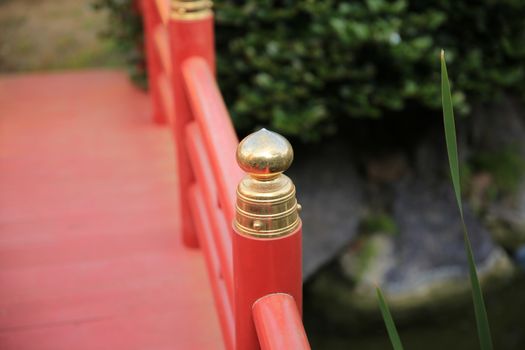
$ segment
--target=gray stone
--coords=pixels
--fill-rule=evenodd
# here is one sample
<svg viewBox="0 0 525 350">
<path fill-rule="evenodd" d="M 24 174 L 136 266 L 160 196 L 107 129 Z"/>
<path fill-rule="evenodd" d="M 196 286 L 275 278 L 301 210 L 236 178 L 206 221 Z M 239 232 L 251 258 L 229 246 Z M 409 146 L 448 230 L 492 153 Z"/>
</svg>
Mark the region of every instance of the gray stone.
<svg viewBox="0 0 525 350">
<path fill-rule="evenodd" d="M 492 104 L 476 105 L 473 111 L 474 116 L 472 125 L 474 144 L 477 149 L 492 152 L 511 149 L 525 159 L 525 116 L 523 104 L 515 99 L 506 96 Z M 487 218 L 494 236 L 497 241 L 508 249 L 513 250 L 517 247 L 525 244 L 525 177 L 515 193 L 502 197 L 489 205 Z"/>
<path fill-rule="evenodd" d="M 375 233 L 359 237 L 359 244 L 353 244 L 338 258 L 338 265 L 334 264 L 320 272 L 308 286 L 308 293 L 311 297 L 310 311 L 328 320 L 338 327 L 354 327 L 365 328 L 377 321 L 377 297 L 375 291 L 376 286 L 381 286 L 390 306 L 402 323 L 411 322 L 428 312 L 438 314 L 443 310 L 470 303 L 470 283 L 462 230 L 454 197 L 449 184 L 439 185 L 406 179 L 394 188 L 393 216 L 398 226 L 398 234 Z M 515 272 L 514 266 L 503 250 L 492 242 L 490 233 L 466 206 L 465 215 L 480 280 L 485 293 L 510 282 Z"/>
<path fill-rule="evenodd" d="M 491 104 L 475 104 L 472 111 L 471 124 L 473 142 L 476 149 L 491 150 L 491 151 L 501 149 L 510 146 L 518 147 L 520 153 L 525 155 L 525 122 L 524 107 L 521 102 L 508 96 L 505 96 Z"/>
<path fill-rule="evenodd" d="M 303 278 L 307 279 L 324 264 L 333 259 L 349 241 L 355 237 L 360 217 L 360 207 L 362 195 L 362 184 L 355 169 L 355 162 L 352 158 L 347 145 L 342 142 L 335 142 L 331 144 L 325 144 L 321 147 L 312 147 L 295 151 L 296 159 L 287 174 L 292 178 L 296 186 L 298 201 L 302 204 L 301 218 L 303 222 Z"/>
<path fill-rule="evenodd" d="M 463 233 L 458 209 L 450 183 L 434 184 L 429 184 L 422 181 L 408 179 L 396 188 L 396 199 L 394 203 L 393 215 L 399 226 L 400 234 L 394 239 L 395 263 L 385 276 L 385 288 L 392 293 L 403 293 L 412 292 L 426 284 L 432 284 L 444 279 L 468 279 L 468 268 L 464 244 Z M 488 266 L 492 262 L 491 258 L 496 254 L 501 255 L 500 248 L 495 245 L 491 238 L 490 234 L 478 218 L 473 215 L 467 204 L 464 204 L 464 215 L 476 263 L 480 271 L 486 271 Z"/>
<path fill-rule="evenodd" d="M 424 309 L 441 307 L 459 302 L 467 302 L 470 292 L 469 273 L 459 212 L 448 173 L 448 165 L 443 136 L 435 132 L 429 134 L 415 151 L 411 168 L 398 182 L 367 186 L 366 203 L 372 216 L 378 211 L 377 202 L 382 213 L 389 213 L 396 227 L 394 234 L 382 232 L 361 234 L 341 253 L 337 264 L 323 270 L 310 286 L 313 299 L 333 301 L 334 309 L 345 309 L 347 313 L 359 315 L 359 319 L 363 320 L 377 311 L 376 286 L 381 286 L 392 308 L 409 318 Z M 514 267 L 504 251 L 493 242 L 491 235 L 480 219 L 471 211 L 468 204 L 464 202 L 464 214 L 481 283 L 486 290 L 508 281 L 514 272 Z M 327 313 L 337 313 L 333 308 L 328 307 Z M 351 322 L 352 317 L 340 316 L 344 320 Z"/>
</svg>

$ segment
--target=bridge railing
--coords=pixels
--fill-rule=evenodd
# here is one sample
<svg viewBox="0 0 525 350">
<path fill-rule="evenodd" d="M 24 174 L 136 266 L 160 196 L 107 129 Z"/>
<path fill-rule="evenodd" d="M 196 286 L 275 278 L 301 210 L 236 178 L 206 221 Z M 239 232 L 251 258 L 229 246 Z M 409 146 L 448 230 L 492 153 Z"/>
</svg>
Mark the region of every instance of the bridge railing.
<svg viewBox="0 0 525 350">
<path fill-rule="evenodd" d="M 182 239 L 188 247 L 200 247 L 203 252 L 226 349 L 310 349 L 302 323 L 301 226 L 293 182 L 283 174 L 293 159 L 292 147 L 282 136 L 263 129 L 239 142 L 215 78 L 215 64 L 212 1 L 207 0 L 140 0 L 144 21 L 148 76 L 153 108 L 153 121 L 169 126 L 173 133 L 176 153 Z"/>
</svg>

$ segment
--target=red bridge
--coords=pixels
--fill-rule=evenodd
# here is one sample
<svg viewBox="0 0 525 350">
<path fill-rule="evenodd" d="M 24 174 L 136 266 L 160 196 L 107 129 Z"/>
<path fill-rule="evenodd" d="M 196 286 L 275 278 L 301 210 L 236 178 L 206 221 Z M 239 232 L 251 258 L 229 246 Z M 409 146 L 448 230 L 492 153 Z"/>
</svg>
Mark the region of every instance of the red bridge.
<svg viewBox="0 0 525 350">
<path fill-rule="evenodd" d="M 54 350 L 69 349 L 309 349 L 300 317 L 302 297 L 301 260 L 301 227 L 293 183 L 281 173 L 290 165 L 294 154 L 285 138 L 265 130 L 253 134 L 239 144 L 214 76 L 213 19 L 210 0 L 142 0 L 141 7 L 145 25 L 150 89 L 149 96 L 132 87 L 123 73 L 108 71 L 7 76 L 0 78 L 0 348 L 5 350 L 44 349 Z"/>
</svg>

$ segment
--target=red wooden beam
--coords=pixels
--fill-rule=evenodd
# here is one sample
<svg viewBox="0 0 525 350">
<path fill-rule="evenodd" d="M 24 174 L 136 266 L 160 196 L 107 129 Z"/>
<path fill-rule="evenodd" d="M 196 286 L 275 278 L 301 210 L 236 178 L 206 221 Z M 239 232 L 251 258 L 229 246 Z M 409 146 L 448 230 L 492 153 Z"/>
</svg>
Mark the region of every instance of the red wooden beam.
<svg viewBox="0 0 525 350">
<path fill-rule="evenodd" d="M 235 196 L 237 185 L 243 175 L 242 171 L 237 167 L 235 156 L 238 143 L 238 139 L 211 68 L 208 62 L 198 57 L 192 57 L 183 63 L 182 70 L 188 96 L 195 118 L 199 123 L 210 158 L 211 165 L 217 181 L 221 204 L 226 216 L 226 222 L 232 222 L 235 216 Z"/>
<path fill-rule="evenodd" d="M 286 349 L 303 350 L 309 350 L 310 346 L 303 326 L 300 313 L 294 299 L 291 295 L 283 293 L 276 293 L 267 295 L 257 300 L 253 306 L 253 317 L 261 349 L 264 350 L 282 350 Z"/>
<path fill-rule="evenodd" d="M 194 179 L 190 165 L 187 151 L 184 144 L 185 129 L 188 123 L 192 121 L 193 114 L 190 108 L 182 74 L 182 63 L 190 57 L 199 56 L 210 68 L 215 66 L 213 27 L 213 19 L 212 15 L 201 18 L 189 20 L 177 18 L 172 17 L 168 24 L 168 32 L 170 44 L 173 71 L 172 81 L 175 109 L 175 120 L 173 126 L 174 140 L 176 145 L 177 163 L 179 184 L 182 225 L 182 235 L 184 243 L 188 246 L 195 247 L 199 245 L 195 234 L 188 207 L 188 190 Z"/>
<path fill-rule="evenodd" d="M 162 115 L 167 117 L 166 118 L 168 122 L 173 123 L 174 119 L 174 105 L 172 89 L 170 83 L 168 76 L 164 73 L 160 73 L 157 78 L 156 81 L 158 92 L 158 97 Z"/>
<path fill-rule="evenodd" d="M 172 72 L 172 65 L 169 48 L 169 44 L 167 30 L 165 26 L 158 24 L 154 30 L 153 35 L 156 51 L 163 69 L 167 76 L 171 76 Z"/>
<path fill-rule="evenodd" d="M 157 80 L 162 69 L 158 54 L 156 52 L 154 37 L 155 29 L 159 26 L 161 22 L 154 3 L 150 0 L 142 0 L 141 6 L 143 17 L 145 49 L 148 75 L 148 82 L 150 94 L 152 98 L 152 110 L 154 122 L 160 124 L 165 123 L 166 119 L 162 111 L 161 98 Z"/>
<path fill-rule="evenodd" d="M 155 7 L 162 22 L 165 26 L 168 23 L 170 15 L 170 0 L 154 0 L 155 4 Z"/>
<path fill-rule="evenodd" d="M 225 282 L 220 276 L 219 258 L 214 248 L 212 230 L 213 229 L 206 211 L 203 195 L 198 185 L 194 185 L 190 188 L 189 195 L 189 206 L 195 225 L 195 226 L 204 255 L 212 290 L 225 344 L 227 349 L 234 349 L 234 336 L 235 332 L 232 308 L 228 295 Z M 179 317 L 185 317 L 182 313 Z"/>
<path fill-rule="evenodd" d="M 195 173 L 197 182 L 202 186 L 203 193 L 206 197 L 206 201 L 212 203 L 212 207 L 218 206 L 218 194 L 215 177 L 211 168 L 208 154 L 202 136 L 199 126 L 194 120 L 186 126 L 185 141 L 186 147 L 194 173 Z"/>
<path fill-rule="evenodd" d="M 186 144 L 192 167 L 196 177 L 197 182 L 202 190 L 203 198 L 211 226 L 214 245 L 213 247 L 217 252 L 220 264 L 220 271 L 224 278 L 229 293 L 230 299 L 233 303 L 233 266 L 232 257 L 231 224 L 225 220 L 224 215 L 218 204 L 218 195 L 215 183 L 215 177 L 209 164 L 209 158 L 205 148 L 199 126 L 194 121 L 186 127 Z"/>
</svg>

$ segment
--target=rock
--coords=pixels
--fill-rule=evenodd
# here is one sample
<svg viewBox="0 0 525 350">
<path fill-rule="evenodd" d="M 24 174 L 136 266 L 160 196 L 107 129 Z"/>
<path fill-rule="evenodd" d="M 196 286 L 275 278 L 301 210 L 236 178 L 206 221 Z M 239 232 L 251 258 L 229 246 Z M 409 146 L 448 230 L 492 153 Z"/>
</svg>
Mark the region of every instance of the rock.
<svg viewBox="0 0 525 350">
<path fill-rule="evenodd" d="M 516 249 L 515 258 L 516 261 L 519 266 L 524 270 L 525 270 L 525 245 L 524 245 Z"/>
<path fill-rule="evenodd" d="M 477 105 L 474 109 L 474 114 L 472 126 L 473 132 L 474 146 L 478 149 L 489 152 L 499 152 L 503 150 L 515 152 L 525 161 L 525 119 L 524 106 L 516 100 L 506 96 L 502 100 L 490 105 Z M 515 193 L 501 197 L 489 206 L 487 219 L 496 240 L 507 249 L 512 250 L 525 243 L 525 178 L 523 178 L 520 185 Z"/>
<path fill-rule="evenodd" d="M 423 181 L 408 180 L 397 187 L 397 197 L 394 204 L 394 217 L 399 226 L 400 235 L 395 240 L 396 263 L 385 276 L 385 289 L 392 295 L 399 295 L 409 293 L 418 293 L 421 288 L 428 290 L 433 285 L 438 286 L 446 281 L 459 280 L 468 282 L 468 267 L 464 245 L 463 233 L 459 213 L 450 183 L 434 184 L 428 184 Z M 483 225 L 479 219 L 475 217 L 469 208 L 468 204 L 464 204 L 464 216 L 476 262 L 481 277 L 487 274 L 494 273 L 493 267 L 502 259 L 506 259 L 505 255 L 498 246 L 494 244 L 488 231 Z"/>
<path fill-rule="evenodd" d="M 349 241 L 355 237 L 360 217 L 361 193 L 363 185 L 356 172 L 355 163 L 350 152 L 346 152 L 348 146 L 344 142 L 337 141 L 318 147 L 312 147 L 295 151 L 296 158 L 291 168 L 287 173 L 293 180 L 296 186 L 298 201 L 302 205 L 301 218 L 303 222 L 303 279 L 307 279 L 324 264 L 333 259 Z"/>
<path fill-rule="evenodd" d="M 408 171 L 408 166 L 406 158 L 402 153 L 395 153 L 393 154 L 383 155 L 380 157 L 376 157 L 369 159 L 366 166 L 367 170 L 367 178 L 371 181 L 379 183 L 389 183 L 400 180 Z"/>
<path fill-rule="evenodd" d="M 312 280 L 307 289 L 313 303 L 310 307 L 323 318 L 336 324 L 354 327 L 366 327 L 368 319 L 377 317 L 377 301 L 375 286 L 381 286 L 392 310 L 403 320 L 413 320 L 432 309 L 435 314 L 452 305 L 471 303 L 469 273 L 459 213 L 448 173 L 446 151 L 441 137 L 428 135 L 414 153 L 414 163 L 402 180 L 388 184 L 367 186 L 366 201 L 369 207 L 382 202 L 382 210 L 390 214 L 396 228 L 389 233 L 380 230 L 374 234 L 361 234 L 342 253 L 336 262 L 324 269 Z M 464 214 L 480 280 L 485 292 L 508 282 L 514 274 L 514 266 L 504 251 L 494 243 L 490 233 L 480 219 L 474 215 L 468 204 L 464 202 Z M 370 213 L 377 212 L 375 207 Z M 377 199 L 378 195 L 384 199 Z"/>
<path fill-rule="evenodd" d="M 346 174 L 339 179 L 347 177 L 353 184 L 345 188 L 346 180 L 336 186 L 345 189 L 336 195 L 341 206 L 345 206 L 346 198 L 342 193 L 351 193 L 353 186 L 362 186 L 366 192 L 351 197 L 353 211 L 340 212 L 332 218 L 332 227 L 336 227 L 341 214 L 364 218 L 382 213 L 390 217 L 396 229 L 379 229 L 375 232 L 365 232 L 363 224 L 366 220 L 360 222 L 358 234 L 342 235 L 337 244 L 350 243 L 341 251 L 335 245 L 327 251 L 312 246 L 310 255 L 323 252 L 323 263 L 328 262 L 306 285 L 306 306 L 315 317 L 337 327 L 365 328 L 378 321 L 376 287 L 381 286 L 396 317 L 407 322 L 430 315 L 441 315 L 444 309 L 471 304 L 469 273 L 460 218 L 450 179 L 444 136 L 440 125 L 422 134 L 418 145 L 407 149 L 399 155 L 399 150 L 384 149 L 381 158 L 364 157 L 364 172 L 367 179 L 360 182 L 353 167 L 345 164 L 352 162 L 352 156 L 346 154 L 346 163 L 338 159 L 328 160 L 329 154 L 338 154 L 337 151 L 324 154 L 318 152 L 317 161 L 338 162 L 346 165 L 340 169 Z M 488 293 L 511 281 L 515 273 L 515 267 L 505 251 L 495 242 L 483 216 L 477 216 L 465 199 L 464 213 L 478 273 L 484 292 Z M 504 142 L 512 139 L 519 144 L 525 142 L 525 119 L 515 111 L 508 113 L 512 119 L 501 125 L 512 125 L 512 130 L 494 132 L 489 141 L 490 132 L 482 129 L 475 130 L 474 140 L 486 139 L 489 147 L 503 147 Z M 498 222 L 513 223 L 511 236 L 515 239 L 520 237 L 516 230 L 524 222 L 525 212 L 525 185 L 515 197 L 511 211 L 508 202 L 501 201 L 502 212 L 498 212 Z M 494 179 L 491 173 L 473 173 L 471 194 L 482 203 Z M 320 202 L 312 197 L 308 200 L 319 205 L 317 214 L 323 215 L 332 199 L 327 196 Z M 469 148 L 464 143 L 459 146 L 460 163 L 464 164 L 469 158 Z M 317 220 L 322 233 L 325 219 L 320 216 Z M 517 263 L 523 260 L 521 250 L 514 255 Z M 460 143 L 468 139 L 460 127 Z M 493 115 L 488 119 L 499 125 L 498 115 Z M 323 180 L 324 186 L 338 177 L 334 175 L 332 180 Z M 322 239 L 317 237 L 312 244 L 317 245 Z M 338 256 L 330 262 L 330 252 Z M 483 207 L 474 203 L 474 211 Z M 352 229 L 358 228 L 358 224 L 352 221 Z M 519 238 L 516 247 L 525 244 Z M 487 108 L 487 114 L 498 110 Z M 360 208 L 362 215 L 354 215 Z M 320 184 L 313 179 L 311 184 Z M 349 242 L 350 235 L 356 238 Z M 305 221 L 309 214 L 304 212 Z"/>
<path fill-rule="evenodd" d="M 309 313 L 325 320 L 337 329 L 368 329 L 378 323 L 376 286 L 381 286 L 392 311 L 396 313 L 396 321 L 403 324 L 427 317 L 439 317 L 443 311 L 471 303 L 469 275 L 462 230 L 454 197 L 450 187 L 445 185 L 436 187 L 417 181 L 406 181 L 396 186 L 393 214 L 399 230 L 398 235 L 379 233 L 359 238 L 358 245 L 353 244 L 339 257 L 338 262 L 322 270 L 307 287 Z M 493 243 L 490 234 L 466 206 L 465 215 L 480 280 L 484 292 L 490 292 L 511 281 L 515 271 L 513 264 L 502 249 Z"/>
<path fill-rule="evenodd" d="M 525 244 L 525 180 L 515 197 L 509 199 L 496 202 L 491 205 L 487 219 L 490 228 L 495 240 L 500 244 L 509 250 L 513 251 L 519 247 Z"/>
<path fill-rule="evenodd" d="M 428 184 L 420 180 L 408 179 L 396 188 L 396 198 L 394 204 L 393 215 L 399 226 L 400 234 L 395 239 L 396 265 L 385 275 L 386 289 L 393 293 L 400 292 L 413 291 L 423 282 L 427 283 L 435 278 L 452 277 L 466 277 L 468 273 L 466 256 L 463 241 L 463 234 L 458 210 L 451 185 L 447 183 L 438 185 Z M 466 205 L 464 211 L 465 218 L 478 266 L 482 267 L 488 260 L 489 256 L 496 250 L 489 233 L 473 215 Z"/>
<path fill-rule="evenodd" d="M 376 285 L 380 285 L 388 299 L 391 307 L 406 312 L 414 311 L 422 307 L 427 307 L 431 304 L 445 303 L 469 291 L 469 274 L 464 245 L 462 228 L 453 192 L 449 184 L 442 184 L 438 186 L 420 181 L 407 179 L 396 187 L 396 197 L 393 208 L 393 216 L 398 226 L 399 233 L 395 235 L 380 234 L 372 236 L 367 244 L 372 245 L 375 253 L 364 270 L 359 272 L 361 276 L 354 274 L 348 275 L 350 265 L 356 265 L 356 252 L 349 251 L 340 258 L 343 272 L 356 281 L 355 289 L 349 290 L 348 299 L 357 301 L 355 306 L 365 310 L 369 307 L 371 312 L 376 309 L 374 290 Z M 494 244 L 488 231 L 466 206 L 464 213 L 479 275 L 482 280 L 508 279 L 513 271 L 512 266 L 505 253 Z"/>
<path fill-rule="evenodd" d="M 347 252 L 342 254 L 340 258 L 340 262 L 342 270 L 345 276 L 355 281 L 355 288 L 357 293 L 361 292 L 365 292 L 379 284 L 383 280 L 385 276 L 395 264 L 395 260 L 394 241 L 392 236 L 384 233 L 377 233 L 359 239 L 351 244 Z"/>
<path fill-rule="evenodd" d="M 504 96 L 502 99 L 490 104 L 475 104 L 472 111 L 471 125 L 474 148 L 480 150 L 487 150 L 491 151 L 505 148 L 509 146 L 513 146 L 518 148 L 520 153 L 525 154 L 525 139 L 523 138 L 525 134 L 525 122 L 524 107 L 521 102 L 508 96 Z"/>
</svg>

